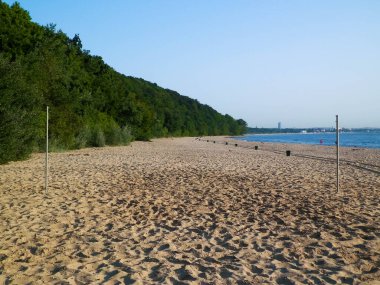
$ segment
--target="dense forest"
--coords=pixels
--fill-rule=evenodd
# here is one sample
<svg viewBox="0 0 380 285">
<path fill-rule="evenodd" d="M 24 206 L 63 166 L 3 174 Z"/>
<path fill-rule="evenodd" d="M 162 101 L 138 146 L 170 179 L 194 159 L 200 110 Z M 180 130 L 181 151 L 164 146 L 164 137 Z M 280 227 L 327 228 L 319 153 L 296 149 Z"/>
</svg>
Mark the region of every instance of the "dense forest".
<svg viewBox="0 0 380 285">
<path fill-rule="evenodd" d="M 78 34 L 71 38 L 53 25 L 42 26 L 32 22 L 29 14 L 16 3 L 10 6 L 0 0 L 0 163 L 25 158 L 32 152 L 44 149 L 44 131 L 46 106 L 50 107 L 49 135 L 52 150 L 76 149 L 89 146 L 124 145 L 134 139 L 147 140 L 154 137 L 216 135 L 238 135 L 244 133 L 247 125 L 243 119 L 236 120 L 228 115 L 222 115 L 209 106 L 201 104 L 196 100 L 181 95 L 174 91 L 162 88 L 153 83 L 121 74 L 105 63 L 100 56 L 91 55 L 89 51 L 84 49 Z"/>
</svg>

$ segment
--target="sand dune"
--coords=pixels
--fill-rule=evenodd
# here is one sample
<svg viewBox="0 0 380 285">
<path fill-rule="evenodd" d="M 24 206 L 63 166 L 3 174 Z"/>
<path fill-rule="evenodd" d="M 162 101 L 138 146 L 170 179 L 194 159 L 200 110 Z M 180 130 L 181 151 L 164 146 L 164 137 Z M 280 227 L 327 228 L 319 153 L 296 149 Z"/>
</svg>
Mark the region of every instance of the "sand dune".
<svg viewBox="0 0 380 285">
<path fill-rule="evenodd" d="M 334 165 L 328 162 L 264 151 L 264 147 L 290 148 L 294 151 L 330 156 L 334 154 L 332 148 L 305 146 L 263 145 L 256 151 L 228 145 L 208 143 L 189 138 L 155 140 L 151 142 L 135 142 L 129 147 L 112 147 L 51 154 L 50 185 L 48 196 L 44 196 L 44 155 L 36 154 L 29 160 L 0 166 L 0 284 L 261 284 L 379 284 L 380 276 L 380 175 L 345 165 L 341 166 L 341 195 L 336 194 Z M 341 155 L 369 163 L 380 163 L 380 151 L 343 149 Z"/>
</svg>

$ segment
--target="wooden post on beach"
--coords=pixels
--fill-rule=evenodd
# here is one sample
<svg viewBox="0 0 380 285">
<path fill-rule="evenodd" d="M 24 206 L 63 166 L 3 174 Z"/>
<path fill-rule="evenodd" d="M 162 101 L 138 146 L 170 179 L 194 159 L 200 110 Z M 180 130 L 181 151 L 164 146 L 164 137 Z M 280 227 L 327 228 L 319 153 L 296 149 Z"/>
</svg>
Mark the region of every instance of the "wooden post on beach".
<svg viewBox="0 0 380 285">
<path fill-rule="evenodd" d="M 45 194 L 49 193 L 48 192 L 48 155 L 49 147 L 48 134 L 48 130 L 49 112 L 49 108 L 47 105 L 46 112 L 46 147 L 45 164 Z"/>
<path fill-rule="evenodd" d="M 336 181 L 337 193 L 339 193 L 339 126 L 338 115 L 336 115 Z"/>
</svg>

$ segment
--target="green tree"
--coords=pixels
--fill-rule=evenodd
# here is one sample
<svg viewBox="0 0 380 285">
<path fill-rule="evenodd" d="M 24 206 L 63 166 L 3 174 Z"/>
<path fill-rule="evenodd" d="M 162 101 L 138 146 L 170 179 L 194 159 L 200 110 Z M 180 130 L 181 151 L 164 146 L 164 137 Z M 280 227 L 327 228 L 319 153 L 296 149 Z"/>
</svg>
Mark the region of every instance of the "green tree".
<svg viewBox="0 0 380 285">
<path fill-rule="evenodd" d="M 12 160 L 24 159 L 30 154 L 35 146 L 36 140 L 40 134 L 38 130 L 41 124 L 40 115 L 38 108 L 40 102 L 35 89 L 26 82 L 19 62 L 11 62 L 2 55 L 0 57 L 0 164 Z"/>
<path fill-rule="evenodd" d="M 0 152 L 1 162 L 26 157 L 37 144 L 41 149 L 44 145 L 44 113 L 46 104 L 50 107 L 50 136 L 53 148 L 68 149 L 90 146 L 117 145 L 127 143 L 134 138 L 144 140 L 159 136 L 234 135 L 244 133 L 247 125 L 243 120 L 236 120 L 228 115 L 222 115 L 212 108 L 188 97 L 183 96 L 172 90 L 162 88 L 155 84 L 139 78 L 129 77 L 117 72 L 105 63 L 101 57 L 91 55 L 89 51 L 83 49 L 82 42 L 78 34 L 71 38 L 51 24 L 44 27 L 32 22 L 29 13 L 21 8 L 18 2 L 10 6 L 0 1 L 0 55 L 1 59 L 0 90 Z"/>
</svg>

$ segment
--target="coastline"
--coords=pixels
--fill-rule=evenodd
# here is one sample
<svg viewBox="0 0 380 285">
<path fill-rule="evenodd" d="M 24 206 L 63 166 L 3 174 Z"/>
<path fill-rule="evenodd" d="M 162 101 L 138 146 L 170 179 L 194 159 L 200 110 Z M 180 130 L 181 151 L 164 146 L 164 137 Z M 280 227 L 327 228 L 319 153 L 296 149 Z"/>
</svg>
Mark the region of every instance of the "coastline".
<svg viewBox="0 0 380 285">
<path fill-rule="evenodd" d="M 0 219 L 0 283 L 13 281 L 16 285 L 31 282 L 54 283 L 65 280 L 70 284 L 84 283 L 119 282 L 130 284 L 153 284 L 160 282 L 194 284 L 205 282 L 223 284 L 230 282 L 293 284 L 320 283 L 374 284 L 380 277 L 379 267 L 380 257 L 380 176 L 346 165 L 342 165 L 341 182 L 342 194 L 335 193 L 335 173 L 331 163 L 295 156 L 285 157 L 285 150 L 291 150 L 292 154 L 301 153 L 329 157 L 334 155 L 335 147 L 322 146 L 258 143 L 258 151 L 233 145 L 251 146 L 256 144 L 223 137 L 206 137 L 222 143 L 200 141 L 192 138 L 158 139 L 151 142 L 133 142 L 130 146 L 89 149 L 51 154 L 50 185 L 48 196 L 44 197 L 43 154 L 34 154 L 29 160 L 0 165 L 0 194 L 1 200 Z M 379 164 L 380 150 L 343 148 L 341 158 Z"/>
<path fill-rule="evenodd" d="M 228 142 L 232 144 L 232 145 L 237 144 L 242 147 L 251 147 L 258 146 L 260 150 L 285 154 L 287 150 L 290 150 L 292 154 L 308 155 L 332 159 L 336 159 L 336 147 L 329 145 L 306 144 L 288 143 L 282 143 L 250 141 L 237 140 L 233 137 L 219 136 L 214 137 L 204 137 L 204 139 L 212 141 L 216 140 L 220 143 Z M 355 162 L 366 163 L 376 165 L 380 167 L 380 149 L 376 148 L 354 147 L 340 146 L 340 160 L 347 160 Z"/>
<path fill-rule="evenodd" d="M 246 134 L 242 136 L 236 136 L 235 138 L 238 140 L 255 141 L 276 143 L 295 144 L 302 144 L 326 146 L 335 146 L 336 134 L 332 132 L 317 132 L 315 133 L 280 133 Z M 365 132 L 340 132 L 340 147 L 364 148 L 375 149 L 380 149 L 380 133 L 376 132 L 367 133 Z M 276 139 L 268 139 L 272 137 Z M 368 137 L 369 134 L 372 137 Z"/>
<path fill-rule="evenodd" d="M 336 137 L 336 133 L 326 132 L 318 132 L 316 133 L 283 133 L 261 134 L 247 134 L 243 136 L 237 136 L 236 139 L 239 140 L 253 141 L 268 142 L 276 143 L 299 144 L 320 145 L 335 146 Z M 340 147 L 366 148 L 375 149 L 380 149 L 380 132 L 340 132 Z"/>
</svg>

